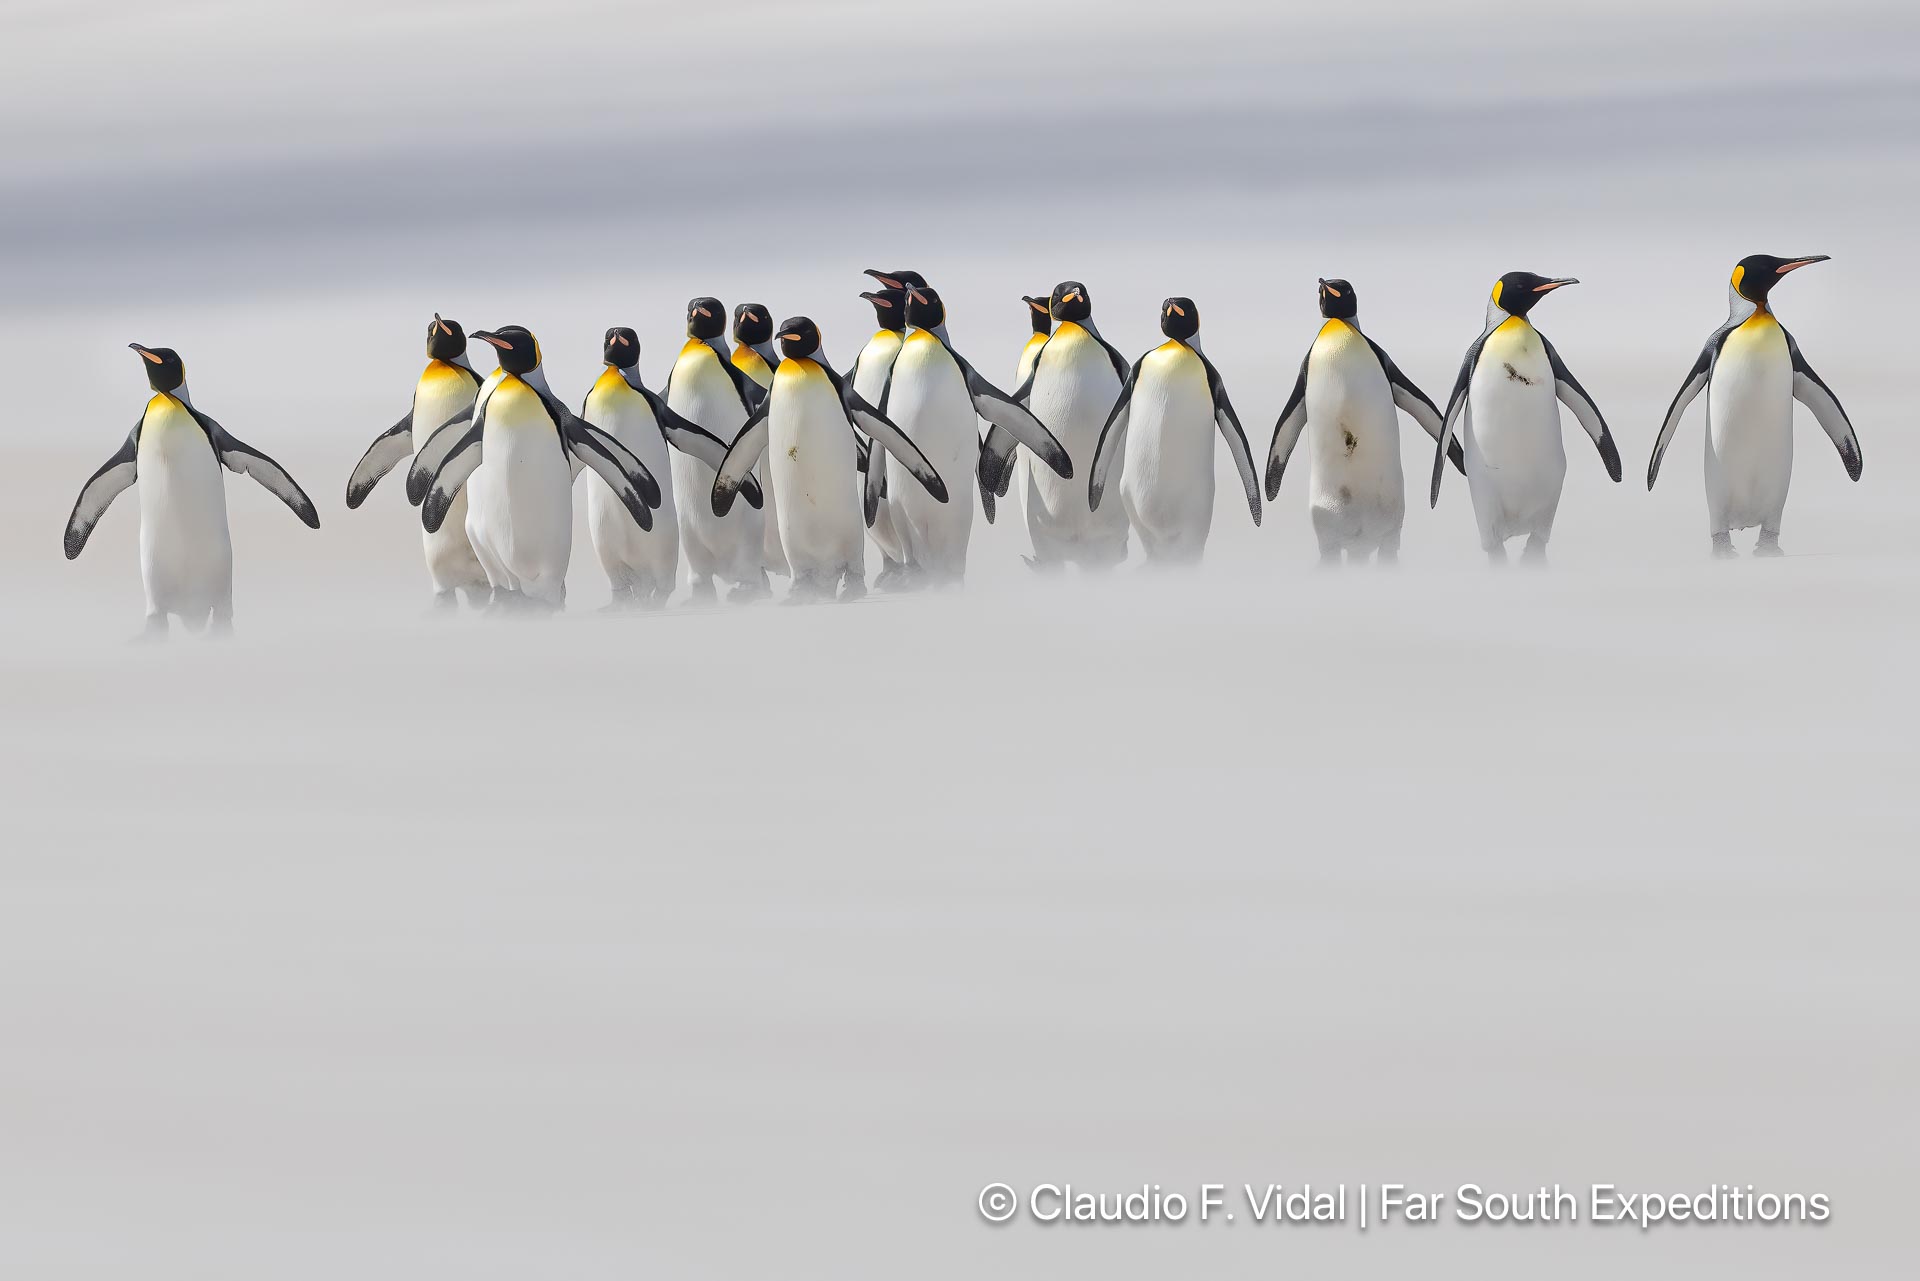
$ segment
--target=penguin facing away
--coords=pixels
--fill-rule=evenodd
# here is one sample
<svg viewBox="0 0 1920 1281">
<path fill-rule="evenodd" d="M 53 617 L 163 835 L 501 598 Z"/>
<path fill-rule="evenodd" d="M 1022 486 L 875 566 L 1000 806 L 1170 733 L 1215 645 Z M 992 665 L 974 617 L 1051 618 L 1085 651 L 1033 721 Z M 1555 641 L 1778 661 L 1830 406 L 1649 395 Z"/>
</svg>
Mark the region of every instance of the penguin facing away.
<svg viewBox="0 0 1920 1281">
<path fill-rule="evenodd" d="M 1460 435 L 1468 481 L 1483 547 L 1492 565 L 1506 564 L 1505 541 L 1527 535 L 1526 560 L 1543 561 L 1562 491 L 1566 465 L 1556 401 L 1566 404 L 1594 443 L 1611 479 L 1618 483 L 1622 475 L 1618 450 L 1598 409 L 1552 345 L 1527 319 L 1531 310 L 1547 293 L 1579 282 L 1571 278 L 1548 278 L 1527 272 L 1509 272 L 1494 283 L 1483 332 L 1468 349 L 1450 399 L 1432 470 L 1430 501 L 1435 504 L 1456 430 Z"/>
<path fill-rule="evenodd" d="M 425 444 L 437 428 L 460 413 L 469 414 L 483 380 L 467 360 L 467 338 L 459 324 L 435 314 L 427 329 L 427 364 L 418 380 L 409 412 L 373 441 L 347 481 L 346 505 L 357 510 L 381 478 Z M 438 532 L 422 532 L 423 549 L 438 608 L 456 607 L 456 591 L 464 591 L 472 608 L 484 604 L 491 588 L 464 530 L 466 498 L 461 496 Z"/>
<path fill-rule="evenodd" d="M 843 600 L 865 594 L 861 501 L 858 490 L 856 429 L 867 434 L 874 448 L 905 462 L 913 479 L 942 502 L 948 497 L 944 481 L 913 442 L 838 375 L 824 354 L 817 326 L 807 317 L 794 317 L 777 328 L 783 357 L 770 392 L 744 425 L 717 474 L 711 496 L 712 511 L 723 516 L 762 455 L 768 456 L 768 481 L 778 489 L 782 540 L 793 573 L 789 600 L 832 597 L 837 589 Z M 871 457 L 869 467 L 883 465 L 881 456 Z"/>
<path fill-rule="evenodd" d="M 718 517 L 711 507 L 714 470 L 688 454 L 676 454 L 672 460 L 672 476 L 692 603 L 714 600 L 717 580 L 728 583 L 727 601 L 740 603 L 770 596 L 766 566 L 766 534 L 763 512 L 749 506 Z M 726 340 L 727 314 L 719 300 L 704 296 L 691 299 L 687 306 L 687 337 L 668 377 L 665 401 L 680 416 L 731 443 L 766 392 L 734 361 Z"/>
<path fill-rule="evenodd" d="M 1198 309 L 1190 298 L 1170 297 L 1161 304 L 1160 324 L 1167 341 L 1135 362 L 1108 417 L 1095 450 L 1088 491 L 1089 509 L 1099 511 L 1105 491 L 1118 474 L 1124 510 L 1150 564 L 1195 564 L 1201 559 L 1211 527 L 1215 495 L 1214 433 L 1217 428 L 1237 469 L 1255 527 L 1261 522 L 1259 482 L 1247 442 L 1220 375 L 1200 347 Z"/>
<path fill-rule="evenodd" d="M 1072 466 L 1090 466 L 1100 437 L 1130 369 L 1124 357 L 1101 336 L 1092 319 L 1090 297 L 1083 283 L 1066 280 L 1055 287 L 1048 303 L 1055 328 L 1035 357 L 1029 377 L 1012 398 L 1027 408 L 1067 450 Z M 1117 504 L 1091 509 L 1088 488 L 1046 468 L 1024 467 L 1027 528 L 1035 551 L 1028 564 L 1038 569 L 1055 569 L 1072 562 L 1090 570 L 1111 567 L 1126 559 L 1129 530 L 1126 514 Z M 1003 496 L 1012 477 L 1011 458 L 1018 442 L 1003 424 L 994 423 L 983 446 L 978 474 L 982 495 Z"/>
<path fill-rule="evenodd" d="M 980 418 L 1000 426 L 1062 476 L 1071 476 L 1071 461 L 1063 447 L 1030 412 L 988 381 L 954 348 L 947 331 L 944 303 L 932 287 L 909 286 L 906 291 L 907 332 L 893 361 L 878 408 L 914 442 L 941 475 L 970 476 L 978 470 L 982 445 L 977 432 Z M 949 503 L 908 482 L 908 464 L 884 457 L 879 468 L 871 456 L 865 478 L 869 507 L 890 491 L 893 527 L 903 546 L 908 584 L 954 585 L 964 578 L 973 511 L 970 503 Z"/>
<path fill-rule="evenodd" d="M 1756 254 L 1740 260 L 1730 278 L 1728 320 L 1711 334 L 1667 411 L 1650 458 L 1646 484 L 1651 491 L 1664 454 L 1689 404 L 1706 390 L 1708 425 L 1705 446 L 1705 477 L 1713 555 L 1735 556 L 1730 531 L 1760 525 L 1755 555 L 1778 556 L 1780 523 L 1790 481 L 1793 455 L 1792 401 L 1806 405 L 1834 444 L 1850 479 L 1857 482 L 1863 471 L 1862 452 L 1851 423 L 1836 396 L 1806 360 L 1793 336 L 1775 319 L 1769 300 L 1771 291 L 1788 273 L 1829 258 L 1819 255 L 1788 259 Z"/>
<path fill-rule="evenodd" d="M 579 465 L 593 470 L 618 499 L 632 520 L 644 531 L 653 528 L 652 509 L 662 501 L 659 485 L 646 465 L 626 444 L 569 411 L 547 385 L 538 341 L 528 329 L 515 325 L 473 334 L 499 351 L 499 368 L 484 383 L 470 416 L 442 427 L 416 455 L 408 485 L 425 475 L 421 523 L 430 531 L 441 528 L 460 492 L 468 493 L 467 534 L 491 584 L 493 608 L 533 607 L 563 609 L 572 535 L 572 483 Z"/>
<path fill-rule="evenodd" d="M 640 344 L 634 329 L 617 326 L 606 331 L 603 348 L 604 371 L 588 393 L 580 416 L 598 425 L 633 452 L 655 477 L 668 473 L 670 445 L 716 468 L 725 456 L 726 443 L 670 410 L 660 396 L 645 386 L 638 371 Z M 675 588 L 678 569 L 679 528 L 671 488 L 662 491 L 652 530 L 642 529 L 631 518 L 620 498 L 597 476 L 587 482 L 587 524 L 594 548 L 611 585 L 611 609 L 632 606 L 651 608 L 664 604 Z M 759 487 L 751 482 L 742 490 L 750 505 L 761 502 Z"/>
<path fill-rule="evenodd" d="M 148 636 L 165 636 L 172 616 L 196 632 L 210 621 L 216 631 L 230 630 L 232 619 L 232 555 L 221 467 L 251 477 L 288 506 L 310 528 L 319 528 L 318 512 L 309 497 L 277 462 L 233 437 L 221 424 L 194 406 L 186 384 L 183 361 L 174 350 L 128 344 L 140 356 L 152 394 L 124 444 L 83 485 L 64 529 L 64 553 L 68 560 L 78 557 L 115 496 L 140 482 L 140 563 L 147 604 L 146 627 Z"/>
<path fill-rule="evenodd" d="M 733 311 L 733 347 L 730 361 L 764 392 L 769 387 L 780 358 L 772 342 L 773 330 L 770 311 L 763 303 L 740 303 Z M 776 508 L 762 504 L 763 558 L 766 570 L 787 577 L 789 570 L 779 539 Z M 765 494 L 765 503 L 775 502 L 768 489 Z"/>
<path fill-rule="evenodd" d="M 1266 474 L 1266 496 L 1276 498 L 1292 451 L 1304 433 L 1309 442 L 1311 515 L 1323 566 L 1363 562 L 1372 554 L 1382 565 L 1396 562 L 1405 512 L 1405 490 L 1395 409 L 1406 412 L 1437 442 L 1443 431 L 1442 414 L 1424 392 L 1409 380 L 1380 345 L 1362 332 L 1357 319 L 1357 295 L 1346 279 L 1319 280 L 1318 301 L 1323 323 L 1303 361 L 1294 387 L 1275 427 Z M 1464 473 L 1464 453 L 1457 438 L 1449 444 L 1447 458 Z"/>
<path fill-rule="evenodd" d="M 868 268 L 862 273 L 874 278 L 881 288 L 859 295 L 874 307 L 876 328 L 855 359 L 850 375 L 856 390 L 870 403 L 879 406 L 892 365 L 903 343 L 906 327 L 906 289 L 927 284 L 924 275 L 914 270 L 883 271 Z M 877 589 L 889 590 L 909 582 L 906 545 L 895 525 L 887 483 L 887 468 L 881 467 L 876 477 L 869 469 L 871 456 L 863 441 L 860 465 L 863 476 L 879 487 L 877 495 L 869 494 L 865 500 L 875 508 L 867 533 L 882 555 L 882 566 L 873 583 Z"/>
</svg>

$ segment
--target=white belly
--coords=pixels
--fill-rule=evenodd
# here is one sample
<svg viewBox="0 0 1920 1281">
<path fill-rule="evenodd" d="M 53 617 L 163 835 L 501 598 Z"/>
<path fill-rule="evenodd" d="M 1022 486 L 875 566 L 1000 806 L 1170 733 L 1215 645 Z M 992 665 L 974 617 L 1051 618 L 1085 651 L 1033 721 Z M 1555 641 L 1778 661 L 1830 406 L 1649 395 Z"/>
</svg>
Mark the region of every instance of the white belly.
<svg viewBox="0 0 1920 1281">
<path fill-rule="evenodd" d="M 1487 339 L 1469 385 L 1469 418 L 1462 433 L 1470 489 L 1483 536 L 1489 539 L 1550 532 L 1565 476 L 1566 458 L 1551 367 L 1537 332 L 1524 321 L 1513 318 Z"/>
<path fill-rule="evenodd" d="M 1305 439 L 1310 461 L 1310 504 L 1324 515 L 1345 520 L 1349 536 L 1368 540 L 1398 530 L 1403 523 L 1405 506 L 1401 445 L 1391 387 L 1376 355 L 1363 336 L 1342 321 L 1329 320 L 1308 354 Z"/>
<path fill-rule="evenodd" d="M 488 400 L 482 445 L 482 464 L 468 480 L 468 536 L 495 586 L 520 591 L 558 604 L 564 597 L 564 583 L 571 552 L 572 516 L 572 468 L 552 421 L 534 390 L 511 376 L 500 384 Z"/>
<path fill-rule="evenodd" d="M 439 530 L 431 532 L 422 531 L 423 551 L 436 592 L 462 588 L 482 589 L 488 585 L 486 577 L 473 551 L 465 529 L 468 500 L 464 489 L 453 501 Z M 463 371 L 436 360 L 430 364 L 417 385 L 413 405 L 412 441 L 416 452 L 429 440 L 437 428 L 473 404 L 479 385 Z"/>
<path fill-rule="evenodd" d="M 1103 347 L 1081 326 L 1070 322 L 1061 324 L 1038 361 L 1028 407 L 1062 444 L 1073 462 L 1074 479 L 1062 479 L 1044 465 L 1026 468 L 1028 528 L 1038 543 L 1047 540 L 1072 543 L 1126 540 L 1126 516 L 1122 506 L 1104 504 L 1097 513 L 1089 509 L 1086 477 L 1102 430 L 1117 398 L 1121 383 Z"/>
<path fill-rule="evenodd" d="M 910 563 L 943 576 L 964 575 L 973 516 L 971 489 L 979 454 L 978 420 L 960 368 L 935 336 L 918 331 L 909 337 L 895 360 L 888 416 L 916 443 L 951 489 L 949 502 L 936 501 L 898 460 L 886 456 L 893 527 Z"/>
<path fill-rule="evenodd" d="M 677 574 L 679 538 L 675 496 L 672 490 L 668 447 L 643 396 L 631 389 L 619 373 L 609 370 L 597 381 L 586 402 L 584 417 L 631 449 L 662 485 L 662 505 L 655 510 L 653 530 L 642 530 L 603 479 L 588 469 L 581 482 L 586 487 L 587 527 L 597 555 L 610 580 L 618 586 L 635 581 L 670 593 Z"/>
<path fill-rule="evenodd" d="M 1200 357 L 1183 345 L 1169 342 L 1149 355 L 1141 366 L 1130 406 L 1121 487 L 1124 509 L 1150 550 L 1161 541 L 1203 539 L 1210 528 L 1215 496 L 1214 454 L 1215 431 L 1211 391 Z"/>
<path fill-rule="evenodd" d="M 715 517 L 710 503 L 716 472 L 704 463 L 676 450 L 670 463 L 682 545 L 690 570 L 698 577 L 719 576 L 735 583 L 760 582 L 764 557 L 764 523 L 762 512 L 738 501 L 726 517 Z M 747 417 L 732 380 L 714 351 L 702 342 L 686 342 L 671 376 L 666 400 L 670 408 L 731 446 Z"/>
<path fill-rule="evenodd" d="M 1769 313 L 1759 313 L 1729 335 L 1719 354 L 1709 383 L 1705 476 L 1712 533 L 1761 525 L 1776 531 L 1789 487 L 1793 455 L 1791 361 L 1783 331 Z"/>
<path fill-rule="evenodd" d="M 853 388 L 872 405 L 880 404 L 889 372 L 903 341 L 902 335 L 888 330 L 879 330 L 874 333 L 856 359 L 852 373 Z M 881 500 L 873 523 L 867 532 L 885 558 L 901 564 L 909 558 L 904 537 L 896 528 L 892 512 L 892 496 Z"/>
<path fill-rule="evenodd" d="M 786 360 L 775 376 L 766 469 L 777 494 L 781 541 L 796 582 L 803 577 L 836 577 L 843 573 L 864 574 L 864 524 L 861 512 L 855 439 L 839 400 L 826 376 L 810 361 Z"/>
<path fill-rule="evenodd" d="M 187 618 L 200 616 L 231 597 L 232 558 L 222 469 L 205 432 L 178 401 L 164 395 L 151 398 L 142 426 L 137 456 L 140 513 L 140 559 L 150 613 L 175 613 Z"/>
</svg>

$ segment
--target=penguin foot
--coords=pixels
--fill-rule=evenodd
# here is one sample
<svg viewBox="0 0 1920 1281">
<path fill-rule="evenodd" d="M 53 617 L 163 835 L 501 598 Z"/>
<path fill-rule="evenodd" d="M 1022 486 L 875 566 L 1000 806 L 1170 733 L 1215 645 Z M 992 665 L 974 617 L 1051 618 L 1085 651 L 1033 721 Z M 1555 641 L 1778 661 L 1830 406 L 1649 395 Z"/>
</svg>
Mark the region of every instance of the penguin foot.
<svg viewBox="0 0 1920 1281">
<path fill-rule="evenodd" d="M 1713 535 L 1712 539 L 1711 556 L 1716 559 L 1732 559 L 1737 558 L 1738 554 L 1731 541 L 1730 533 L 1722 532 Z"/>
<path fill-rule="evenodd" d="M 1769 558 L 1783 557 L 1785 553 L 1778 543 L 1778 532 L 1770 532 L 1763 530 L 1755 546 L 1753 553 L 1754 557 Z"/>
<path fill-rule="evenodd" d="M 1529 537 L 1521 556 L 1521 564 L 1533 568 L 1543 568 L 1547 565 L 1546 551 L 1547 541 L 1536 534 Z"/>
<path fill-rule="evenodd" d="M 1485 550 L 1490 568 L 1502 569 L 1508 567 L 1509 562 L 1507 553 L 1504 544 Z"/>
<path fill-rule="evenodd" d="M 858 601 L 867 595 L 868 589 L 863 577 L 850 572 L 842 576 L 837 599 L 842 602 Z"/>
<path fill-rule="evenodd" d="M 763 575 L 759 582 L 744 582 L 732 586 L 725 595 L 728 604 L 742 604 L 770 598 L 772 589 Z"/>
<path fill-rule="evenodd" d="M 142 631 L 133 638 L 133 643 L 148 644 L 164 642 L 170 637 L 169 616 L 163 612 L 147 615 Z"/>
<path fill-rule="evenodd" d="M 459 604 L 459 599 L 456 590 L 452 588 L 437 590 L 434 594 L 432 605 L 432 613 L 442 615 L 449 614 L 457 611 Z"/>
<path fill-rule="evenodd" d="M 906 567 L 900 562 L 888 558 L 884 560 L 883 567 L 876 576 L 872 585 L 876 591 L 886 591 L 895 589 L 907 575 Z"/>
<path fill-rule="evenodd" d="M 694 577 L 689 584 L 688 605 L 702 605 L 715 603 L 717 599 L 716 588 L 712 577 Z"/>
<path fill-rule="evenodd" d="M 509 616 L 520 612 L 526 600 L 522 593 L 513 589 L 495 587 L 491 591 L 486 611 L 488 616 Z"/>
<path fill-rule="evenodd" d="M 488 606 L 490 595 L 490 588 L 474 586 L 461 589 L 464 594 L 464 600 L 468 609 L 476 612 L 484 610 Z"/>
</svg>

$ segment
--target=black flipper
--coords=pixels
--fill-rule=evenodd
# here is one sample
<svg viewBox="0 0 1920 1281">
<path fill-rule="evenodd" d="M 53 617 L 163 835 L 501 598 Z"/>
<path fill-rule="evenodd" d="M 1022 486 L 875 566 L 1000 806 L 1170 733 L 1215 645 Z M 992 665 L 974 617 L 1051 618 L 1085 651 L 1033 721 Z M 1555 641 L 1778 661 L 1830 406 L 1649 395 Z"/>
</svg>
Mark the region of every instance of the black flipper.
<svg viewBox="0 0 1920 1281">
<path fill-rule="evenodd" d="M 1396 406 L 1411 417 L 1438 443 L 1444 430 L 1444 416 L 1426 394 L 1408 379 L 1379 344 L 1366 338 L 1388 380 Z M 1464 451 L 1457 437 L 1448 445 L 1448 458 L 1464 476 Z"/>
<path fill-rule="evenodd" d="M 976 413 L 983 419 L 1029 449 L 1063 479 L 1072 479 L 1073 473 L 1072 460 L 1067 450 L 1027 407 L 989 382 L 949 344 L 946 349 L 962 373 Z"/>
<path fill-rule="evenodd" d="M 638 382 L 630 373 L 625 377 L 629 387 L 646 401 L 664 438 L 669 445 L 703 462 L 718 472 L 729 446 L 718 437 L 672 410 L 661 396 Z M 757 481 L 749 476 L 739 492 L 752 509 L 760 509 L 765 498 Z"/>
<path fill-rule="evenodd" d="M 482 460 L 483 424 L 475 423 L 463 430 L 453 429 L 453 439 L 443 452 L 442 462 L 430 479 L 428 488 L 421 503 L 422 523 L 427 533 L 437 532 L 463 486 Z M 448 428 L 443 428 L 429 444 L 450 433 Z"/>
<path fill-rule="evenodd" d="M 317 509 L 309 497 L 279 463 L 268 456 L 243 443 L 226 431 L 216 420 L 188 405 L 188 410 L 207 433 L 222 464 L 235 473 L 249 476 L 282 501 L 308 527 L 317 529 L 320 525 Z"/>
<path fill-rule="evenodd" d="M 816 357 L 815 362 L 834 386 L 852 427 L 866 434 L 874 446 L 883 449 L 901 462 L 935 500 L 943 503 L 949 500 L 947 487 L 937 471 L 914 442 L 893 423 L 870 404 L 853 388 L 851 381 L 843 378 L 827 364 Z M 876 461 L 870 455 L 868 465 L 870 474 Z"/>
<path fill-rule="evenodd" d="M 349 509 L 357 509 L 380 480 L 399 463 L 413 454 L 411 409 L 396 425 L 376 437 L 351 474 L 346 488 L 346 504 Z"/>
<path fill-rule="evenodd" d="M 1810 409 L 1836 448 L 1851 480 L 1858 482 L 1863 470 L 1862 451 L 1849 419 L 1837 398 L 1806 360 L 1792 336 L 1784 328 L 1793 370 L 1793 396 Z"/>
<path fill-rule="evenodd" d="M 1436 506 L 1446 463 L 1450 455 L 1461 412 L 1465 407 L 1472 376 L 1485 343 L 1498 325 L 1490 325 L 1470 345 L 1465 355 L 1446 409 L 1441 436 L 1437 443 L 1430 488 L 1430 506 Z"/>
<path fill-rule="evenodd" d="M 711 496 L 711 509 L 716 517 L 725 517 L 730 510 L 737 494 L 751 476 L 752 470 L 766 451 L 769 441 L 769 415 L 772 399 L 769 394 L 749 416 L 716 472 L 716 477 Z"/>
<path fill-rule="evenodd" d="M 1098 439 L 1089 477 L 1088 491 L 1090 510 L 1098 510 L 1114 468 L 1124 457 L 1124 446 L 1130 418 L 1130 406 L 1140 370 L 1146 359 L 1144 355 L 1124 376 L 1121 390 Z"/>
<path fill-rule="evenodd" d="M 136 482 L 137 476 L 137 450 L 144 413 L 118 450 L 88 478 L 76 499 L 64 531 L 64 549 L 66 558 L 72 560 L 78 556 L 114 498 Z"/>
<path fill-rule="evenodd" d="M 1269 502 L 1277 498 L 1288 462 L 1307 420 L 1305 401 L 1308 369 L 1312 349 L 1303 359 L 1294 387 L 1277 421 L 1270 447 L 1265 479 L 1265 493 Z"/>
<path fill-rule="evenodd" d="M 1598 408 L 1564 363 L 1550 341 L 1542 333 L 1541 340 L 1556 381 L 1556 395 L 1572 412 L 1595 444 L 1610 478 L 1617 483 L 1622 480 L 1622 463 L 1617 447 Z"/>
<path fill-rule="evenodd" d="M 1250 454 L 1250 448 L 1236 413 L 1232 406 L 1219 372 L 1202 351 L 1192 348 L 1203 364 L 1207 375 L 1216 425 L 1236 466 L 1254 525 L 1259 526 L 1262 518 L 1259 477 Z"/>
<path fill-rule="evenodd" d="M 463 408 L 434 430 L 424 445 L 416 452 L 407 476 L 406 491 L 409 502 L 417 506 L 422 503 L 434 482 L 434 478 L 452 450 L 466 437 L 468 423 L 474 428 L 484 427 L 486 406 L 491 394 L 491 387 L 484 385 L 473 404 Z"/>
<path fill-rule="evenodd" d="M 555 397 L 543 390 L 536 388 L 569 454 L 601 477 L 619 498 L 642 530 L 652 529 L 651 509 L 659 505 L 662 496 L 657 481 L 641 459 L 615 437 L 571 412 Z"/>
</svg>

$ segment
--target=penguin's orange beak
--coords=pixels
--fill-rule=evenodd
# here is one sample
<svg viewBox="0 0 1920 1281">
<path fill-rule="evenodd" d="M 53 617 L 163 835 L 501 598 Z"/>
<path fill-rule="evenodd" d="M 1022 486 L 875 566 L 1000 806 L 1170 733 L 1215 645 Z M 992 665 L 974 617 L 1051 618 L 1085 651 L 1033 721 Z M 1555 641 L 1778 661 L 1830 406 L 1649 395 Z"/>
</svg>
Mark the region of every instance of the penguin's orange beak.
<svg viewBox="0 0 1920 1281">
<path fill-rule="evenodd" d="M 1566 286 L 1581 283 L 1575 278 L 1562 278 L 1548 281 L 1536 287 L 1534 292 L 1548 292 Z"/>
<path fill-rule="evenodd" d="M 510 350 L 510 343 L 487 331 L 476 331 L 471 337 L 486 342 L 500 350 Z"/>
<path fill-rule="evenodd" d="M 1777 274 L 1783 275 L 1802 267 L 1816 263 L 1830 260 L 1830 256 L 1822 254 L 1803 257 L 1787 261 L 1777 269 Z"/>
<path fill-rule="evenodd" d="M 130 343 L 129 348 L 136 351 L 147 361 L 156 365 L 164 363 L 163 358 L 138 343 Z"/>
</svg>

